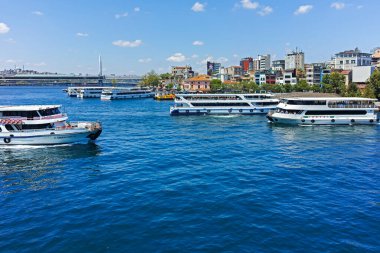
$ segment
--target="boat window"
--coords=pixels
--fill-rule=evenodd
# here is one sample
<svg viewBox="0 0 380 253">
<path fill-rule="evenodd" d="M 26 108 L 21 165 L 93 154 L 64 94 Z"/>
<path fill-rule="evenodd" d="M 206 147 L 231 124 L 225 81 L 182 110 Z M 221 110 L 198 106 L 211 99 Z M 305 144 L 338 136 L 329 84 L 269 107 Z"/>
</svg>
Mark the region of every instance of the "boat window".
<svg viewBox="0 0 380 253">
<path fill-rule="evenodd" d="M 258 102 L 254 103 L 255 105 L 260 106 L 265 106 L 276 105 L 279 103 L 277 102 Z"/>
<path fill-rule="evenodd" d="M 48 116 L 58 114 L 60 114 L 60 112 L 58 108 L 50 108 L 52 109 L 47 109 L 39 110 L 40 115 L 43 116 Z"/>
<path fill-rule="evenodd" d="M 302 114 L 303 112 L 303 110 L 292 110 L 282 109 L 278 108 L 276 111 L 277 113 L 290 114 Z"/>
<path fill-rule="evenodd" d="M 3 113 L 3 117 L 23 117 L 28 118 L 39 117 L 37 111 L 4 111 Z"/>
<path fill-rule="evenodd" d="M 338 101 L 340 100 L 335 100 L 333 101 L 329 101 L 328 103 L 328 107 L 333 108 L 374 108 L 375 106 L 374 102 L 373 101 L 363 100 L 344 100 Z"/>
<path fill-rule="evenodd" d="M 287 104 L 294 105 L 326 105 L 326 100 L 288 100 Z"/>
<path fill-rule="evenodd" d="M 7 124 L 6 123 L 5 128 L 9 131 L 13 131 L 14 130 L 12 126 L 13 125 Z"/>
<path fill-rule="evenodd" d="M 316 111 L 308 111 L 304 114 L 307 115 L 363 115 L 367 114 L 367 111 L 363 110 L 325 110 L 327 111 L 322 110 L 318 110 Z"/>
<path fill-rule="evenodd" d="M 37 129 L 41 129 L 52 128 L 52 126 L 49 122 L 48 124 L 42 124 L 26 125 L 22 125 L 22 129 L 24 130 Z"/>
<path fill-rule="evenodd" d="M 205 107 L 210 106 L 227 107 L 234 107 L 251 106 L 247 103 L 203 103 L 193 102 L 192 105 L 196 107 L 201 106 Z"/>
</svg>

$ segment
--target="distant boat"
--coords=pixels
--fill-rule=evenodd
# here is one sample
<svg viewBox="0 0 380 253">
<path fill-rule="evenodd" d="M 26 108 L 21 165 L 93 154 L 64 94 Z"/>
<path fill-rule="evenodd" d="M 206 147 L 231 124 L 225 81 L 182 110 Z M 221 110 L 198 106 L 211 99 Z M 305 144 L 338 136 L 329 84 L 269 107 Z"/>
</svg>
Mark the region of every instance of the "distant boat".
<svg viewBox="0 0 380 253">
<path fill-rule="evenodd" d="M 150 89 L 138 88 L 111 88 L 107 89 L 103 89 L 101 96 L 101 100 L 106 100 L 125 99 L 148 98 L 152 98 L 154 96 L 154 92 Z"/>
<path fill-rule="evenodd" d="M 377 115 L 378 109 L 375 104 L 376 100 L 377 99 L 353 97 L 325 97 L 307 98 L 301 97 L 299 98 L 290 98 L 282 99 L 275 111 L 270 112 L 267 116 L 270 122 L 277 124 L 308 125 L 373 125 L 380 121 Z"/>
<path fill-rule="evenodd" d="M 60 106 L 56 105 L 27 105 L 23 106 L 0 106 L 0 145 L 42 145 L 61 144 L 72 143 L 97 139 L 102 131 L 102 127 L 100 123 L 96 122 L 81 122 L 71 123 L 67 121 L 67 115 L 60 112 Z"/>
</svg>

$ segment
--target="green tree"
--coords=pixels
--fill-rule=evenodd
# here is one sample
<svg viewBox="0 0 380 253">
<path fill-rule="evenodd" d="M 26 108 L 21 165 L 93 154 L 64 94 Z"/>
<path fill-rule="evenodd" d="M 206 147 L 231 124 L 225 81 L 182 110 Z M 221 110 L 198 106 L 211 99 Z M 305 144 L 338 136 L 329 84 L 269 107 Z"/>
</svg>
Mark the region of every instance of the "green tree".
<svg viewBox="0 0 380 253">
<path fill-rule="evenodd" d="M 346 91 L 346 94 L 345 95 L 349 97 L 356 97 L 361 95 L 361 94 L 356 84 L 352 83 L 349 83 L 348 87 Z"/>
<path fill-rule="evenodd" d="M 169 89 L 173 89 L 174 85 L 173 83 L 170 83 L 166 85 L 166 88 Z"/>
<path fill-rule="evenodd" d="M 311 90 L 311 88 L 308 84 L 306 80 L 301 80 L 294 86 L 294 90 L 300 92 L 307 91 Z"/>
<path fill-rule="evenodd" d="M 285 92 L 289 93 L 293 91 L 294 87 L 289 83 L 287 83 L 283 85 Z"/>
<path fill-rule="evenodd" d="M 161 80 L 165 80 L 172 79 L 172 75 L 169 73 L 162 73 L 164 74 L 160 74 L 160 76 Z"/>
<path fill-rule="evenodd" d="M 334 72 L 328 75 L 324 75 L 323 79 L 324 91 L 325 92 L 334 92 L 337 94 L 345 94 L 345 89 L 346 91 L 345 84 L 345 77 L 344 75 L 337 72 Z"/>
<path fill-rule="evenodd" d="M 375 97 L 378 99 L 380 99 L 380 70 L 378 69 L 376 69 L 372 74 L 369 80 L 367 85 L 366 86 L 366 90 L 368 86 L 368 91 L 372 90 L 371 91 L 370 93 L 374 95 L 373 97 Z"/>
<path fill-rule="evenodd" d="M 243 91 L 246 92 L 254 92 L 259 90 L 260 89 L 258 85 L 254 82 L 252 81 L 248 82 L 246 81 L 241 83 Z"/>
<path fill-rule="evenodd" d="M 160 76 L 157 74 L 152 70 L 142 77 L 142 79 L 140 83 L 143 86 L 152 86 L 156 87 L 160 85 Z"/>
<path fill-rule="evenodd" d="M 212 81 L 211 79 L 210 85 L 211 91 L 214 92 L 218 91 L 223 90 L 223 85 L 221 81 L 222 80 L 217 79 L 213 79 Z"/>
</svg>

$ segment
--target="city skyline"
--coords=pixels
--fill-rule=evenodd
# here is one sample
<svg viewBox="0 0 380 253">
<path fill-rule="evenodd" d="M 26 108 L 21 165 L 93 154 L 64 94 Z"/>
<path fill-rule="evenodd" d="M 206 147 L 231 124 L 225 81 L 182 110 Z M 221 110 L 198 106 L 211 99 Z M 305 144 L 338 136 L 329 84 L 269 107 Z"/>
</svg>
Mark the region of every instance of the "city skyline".
<svg viewBox="0 0 380 253">
<path fill-rule="evenodd" d="M 164 1 L 113 1 L 109 3 L 98 1 L 90 3 L 83 0 L 68 4 L 62 1 L 51 2 L 42 0 L 33 2 L 24 0 L 16 3 L 9 1 L 0 1 L 0 44 L 1 48 L 0 69 L 19 67 L 41 71 L 98 74 L 98 55 L 102 56 L 104 74 L 143 74 L 151 70 L 161 73 L 170 71 L 170 66 L 191 64 L 196 72 L 206 73 L 206 61 L 216 61 L 225 66 L 237 65 L 241 58 L 263 54 L 271 54 L 271 60 L 284 59 L 286 53 L 298 48 L 305 52 L 305 62 L 322 62 L 330 59 L 333 54 L 341 51 L 358 47 L 364 52 L 368 52 L 379 44 L 380 35 L 371 31 L 380 2 L 373 0 L 365 0 L 352 2 L 342 1 L 293 1 L 289 2 L 241 0 L 233 1 Z"/>
</svg>

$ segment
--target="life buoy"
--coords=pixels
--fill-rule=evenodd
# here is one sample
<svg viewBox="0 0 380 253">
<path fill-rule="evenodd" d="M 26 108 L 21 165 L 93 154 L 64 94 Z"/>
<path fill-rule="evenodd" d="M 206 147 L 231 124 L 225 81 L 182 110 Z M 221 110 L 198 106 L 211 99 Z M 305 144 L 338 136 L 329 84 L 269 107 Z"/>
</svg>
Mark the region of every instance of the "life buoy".
<svg viewBox="0 0 380 253">
<path fill-rule="evenodd" d="M 330 121 L 334 123 L 335 121 L 335 119 L 333 119 Z"/>
<path fill-rule="evenodd" d="M 316 121 L 313 119 L 312 118 L 311 123 L 314 123 Z"/>
<path fill-rule="evenodd" d="M 372 119 L 368 122 L 373 123 L 375 121 Z"/>
<path fill-rule="evenodd" d="M 356 121 L 353 119 L 351 119 L 351 122 L 354 123 Z"/>
<path fill-rule="evenodd" d="M 11 138 L 5 138 L 3 139 L 4 143 L 6 143 L 7 144 L 11 142 Z"/>
</svg>

